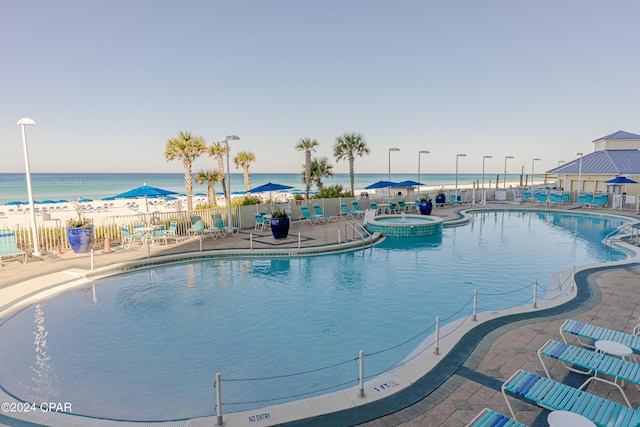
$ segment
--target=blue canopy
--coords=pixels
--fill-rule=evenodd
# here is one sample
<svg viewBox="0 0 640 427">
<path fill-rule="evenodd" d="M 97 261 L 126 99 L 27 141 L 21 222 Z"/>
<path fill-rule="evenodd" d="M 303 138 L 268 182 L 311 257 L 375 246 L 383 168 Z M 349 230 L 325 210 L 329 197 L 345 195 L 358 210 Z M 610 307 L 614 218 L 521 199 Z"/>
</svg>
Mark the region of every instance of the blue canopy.
<svg viewBox="0 0 640 427">
<path fill-rule="evenodd" d="M 416 181 L 410 180 L 405 180 L 407 181 L 403 181 L 396 184 L 395 187 L 403 187 L 405 188 L 407 187 L 420 186 L 425 184 Z"/>
<path fill-rule="evenodd" d="M 367 189 L 372 189 L 385 188 L 390 187 L 397 186 L 397 183 L 389 181 L 378 181 L 364 188 Z"/>
<path fill-rule="evenodd" d="M 626 177 L 622 176 L 618 176 L 614 178 L 606 181 L 605 182 L 605 183 L 612 184 L 630 184 L 637 183 L 637 182 Z"/>
<path fill-rule="evenodd" d="M 21 201 L 10 201 L 4 204 L 9 206 L 13 205 L 16 205 L 29 204 Z"/>
<path fill-rule="evenodd" d="M 80 197 L 77 200 L 77 202 L 83 203 L 92 202 L 93 200 L 88 198 Z"/>
<path fill-rule="evenodd" d="M 168 195 L 177 194 L 177 192 L 149 186 L 145 184 L 146 185 L 141 186 L 120 194 L 113 196 L 115 198 L 131 198 L 144 197 L 146 206 L 146 212 L 148 212 L 148 204 L 149 206 L 148 198 L 151 197 L 167 196 Z"/>
<path fill-rule="evenodd" d="M 248 191 L 251 193 L 258 193 L 260 192 L 284 190 L 294 188 L 291 186 L 273 183 L 269 182 L 269 183 L 256 187 Z"/>
</svg>

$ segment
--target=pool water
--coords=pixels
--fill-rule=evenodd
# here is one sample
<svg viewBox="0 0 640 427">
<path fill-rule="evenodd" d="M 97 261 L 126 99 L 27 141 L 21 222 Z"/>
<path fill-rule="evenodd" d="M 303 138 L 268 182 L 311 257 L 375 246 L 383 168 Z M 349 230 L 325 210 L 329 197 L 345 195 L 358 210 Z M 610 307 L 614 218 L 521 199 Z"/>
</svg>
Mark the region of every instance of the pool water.
<svg viewBox="0 0 640 427">
<path fill-rule="evenodd" d="M 625 259 L 622 253 L 603 248 L 601 240 L 624 221 L 613 217 L 531 212 L 503 211 L 474 214 L 470 225 L 444 229 L 442 235 L 416 239 L 388 239 L 371 250 L 302 258 L 216 260 L 167 266 L 116 276 L 57 296 L 21 311 L 0 324 L 0 387 L 25 401 L 72 402 L 74 414 L 129 420 L 166 420 L 215 415 L 214 375 L 220 371 L 223 379 L 223 410 L 227 413 L 310 397 L 357 385 L 359 349 L 366 352 L 365 374 L 369 379 L 398 363 L 432 332 L 436 315 L 447 321 L 471 314 L 469 303 L 475 289 L 480 292 L 479 312 L 531 303 L 533 290 L 529 285 L 537 279 L 542 297 L 548 278 L 554 273 L 579 265 Z"/>
</svg>

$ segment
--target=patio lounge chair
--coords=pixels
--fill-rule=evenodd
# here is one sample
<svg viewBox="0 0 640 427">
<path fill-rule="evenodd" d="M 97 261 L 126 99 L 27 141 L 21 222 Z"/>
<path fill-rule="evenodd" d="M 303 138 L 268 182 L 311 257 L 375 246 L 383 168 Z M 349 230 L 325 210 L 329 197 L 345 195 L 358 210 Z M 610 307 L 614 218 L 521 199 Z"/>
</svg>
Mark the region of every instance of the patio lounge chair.
<svg viewBox="0 0 640 427">
<path fill-rule="evenodd" d="M 635 354 L 640 354 L 640 336 L 628 333 L 613 330 L 573 320 L 568 319 L 559 328 L 563 341 L 568 344 L 566 335 L 574 335 L 580 344 L 587 347 L 594 348 L 592 342 L 600 340 L 605 340 L 614 341 L 623 344 L 631 349 Z M 580 338 L 589 340 L 589 342 L 583 342 Z M 634 331 L 638 329 L 637 325 Z"/>
<path fill-rule="evenodd" d="M 347 203 L 342 203 L 340 204 L 341 210 L 341 216 L 348 218 L 355 218 L 356 216 L 349 208 L 346 204 Z"/>
<path fill-rule="evenodd" d="M 324 222 L 324 218 L 320 215 L 314 214 L 312 214 L 307 206 L 302 206 L 300 207 L 302 215 L 300 219 L 300 221 L 306 220 L 308 222 L 312 224 L 317 224 L 318 222 L 319 221 Z"/>
<path fill-rule="evenodd" d="M 141 244 L 145 243 L 143 240 L 144 234 L 137 233 L 139 234 L 131 234 L 126 226 L 122 226 L 121 229 L 122 238 L 121 245 L 124 248 L 126 244 L 129 250 L 133 242 L 138 242 Z"/>
<path fill-rule="evenodd" d="M 485 408 L 469 423 L 464 427 L 526 427 L 526 425 L 517 421 L 513 420 L 506 416 L 500 413 L 490 409 Z"/>
<path fill-rule="evenodd" d="M 170 228 L 166 231 L 165 236 L 168 239 L 175 239 L 176 243 L 178 243 L 177 228 L 177 221 L 171 221 L 169 227 Z"/>
<path fill-rule="evenodd" d="M 237 235 L 240 229 L 237 227 L 226 226 L 223 221 L 221 214 L 215 213 L 211 215 L 213 227 L 218 229 L 220 237 L 224 238 L 227 235 Z"/>
<path fill-rule="evenodd" d="M 636 427 L 640 425 L 640 412 L 598 396 L 523 370 L 517 370 L 502 386 L 502 393 L 513 419 L 517 420 L 514 412 L 508 399 L 507 394 L 513 395 L 549 410 L 559 410 L 572 412 L 581 415 L 590 420 L 598 426 L 603 427 L 617 426 Z"/>
<path fill-rule="evenodd" d="M 365 212 L 365 210 L 362 210 L 359 206 L 359 204 L 357 200 L 355 200 L 351 202 L 353 209 L 353 211 L 352 211 L 356 216 L 361 215 L 359 216 L 363 216 Z"/>
<path fill-rule="evenodd" d="M 0 268 L 2 265 L 2 258 L 9 257 L 13 257 L 22 258 L 23 265 L 27 260 L 27 254 L 21 249 L 17 247 L 17 241 L 15 235 L 15 231 L 11 230 L 4 230 L 0 232 Z"/>
<path fill-rule="evenodd" d="M 198 220 L 192 224 L 191 232 L 198 236 L 206 237 L 206 235 L 211 235 L 211 239 L 216 239 L 219 233 L 218 229 L 214 228 L 206 228 L 202 220 Z"/>
<path fill-rule="evenodd" d="M 314 204 L 313 207 L 315 216 L 316 215 L 323 218 L 325 222 L 327 222 L 331 220 L 336 218 L 336 216 L 335 215 L 327 214 L 324 213 L 320 205 L 321 204 Z"/>
<path fill-rule="evenodd" d="M 264 231 L 264 228 L 269 226 L 270 225 L 269 221 L 269 217 L 268 216 L 267 217 L 265 212 L 259 212 L 255 214 L 256 222 L 254 228 L 256 230 L 260 229 L 260 231 Z"/>
<path fill-rule="evenodd" d="M 583 389 L 592 381 L 600 381 L 615 386 L 621 393 L 629 407 L 632 407 L 622 387 L 625 381 L 632 383 L 636 385 L 640 385 L 640 366 L 636 363 L 629 361 L 603 353 L 590 350 L 553 340 L 548 340 L 543 347 L 538 350 L 538 357 L 548 378 L 551 378 L 542 356 L 558 359 L 568 370 L 582 374 L 589 374 L 594 373 L 594 375 L 587 379 L 578 389 Z M 597 376 L 600 374 L 614 378 L 613 382 Z M 617 380 L 621 381 L 620 385 Z"/>
<path fill-rule="evenodd" d="M 154 243 L 167 245 L 167 238 L 166 233 L 167 231 L 164 225 L 159 225 L 161 226 L 155 226 L 151 235 L 151 243 Z"/>
</svg>

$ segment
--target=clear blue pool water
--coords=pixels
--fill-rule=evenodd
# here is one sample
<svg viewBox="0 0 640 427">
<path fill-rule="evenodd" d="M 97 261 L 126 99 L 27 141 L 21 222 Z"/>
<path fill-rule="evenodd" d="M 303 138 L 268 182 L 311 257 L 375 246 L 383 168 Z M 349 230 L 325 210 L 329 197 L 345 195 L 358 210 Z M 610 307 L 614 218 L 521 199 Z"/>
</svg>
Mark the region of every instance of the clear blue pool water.
<svg viewBox="0 0 640 427">
<path fill-rule="evenodd" d="M 358 350 L 366 351 L 366 375 L 371 378 L 402 360 L 432 331 L 436 315 L 447 321 L 470 314 L 474 288 L 480 292 L 479 311 L 493 310 L 532 302 L 532 282 L 537 279 L 543 292 L 548 278 L 554 273 L 578 265 L 622 259 L 624 254 L 603 249 L 601 238 L 624 222 L 618 218 L 580 215 L 506 211 L 474 214 L 472 224 L 443 230 L 443 235 L 426 238 L 390 239 L 371 250 L 303 258 L 217 260 L 161 267 L 117 276 L 57 296 L 21 311 L 0 324 L 0 387 L 26 401 L 72 402 L 74 413 L 116 419 L 141 420 L 164 420 L 215 415 L 214 375 L 220 371 L 223 378 L 223 410 L 227 413 L 314 396 L 358 384 Z M 481 298 L 487 294 L 502 294 L 498 297 Z M 284 376 L 276 379 L 241 380 Z"/>
</svg>

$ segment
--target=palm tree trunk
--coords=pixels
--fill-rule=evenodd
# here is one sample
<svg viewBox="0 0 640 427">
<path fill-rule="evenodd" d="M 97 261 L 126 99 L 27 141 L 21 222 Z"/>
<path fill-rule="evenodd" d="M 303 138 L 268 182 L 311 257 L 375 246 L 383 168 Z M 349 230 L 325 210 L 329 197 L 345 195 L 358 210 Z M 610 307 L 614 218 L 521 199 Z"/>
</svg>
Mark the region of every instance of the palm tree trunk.
<svg viewBox="0 0 640 427">
<path fill-rule="evenodd" d="M 311 168 L 311 152 L 310 150 L 306 150 L 306 163 L 305 173 L 306 195 L 306 200 L 309 201 L 310 195 L 310 191 L 311 171 L 310 166 Z"/>
<path fill-rule="evenodd" d="M 355 197 L 354 184 L 354 158 L 353 156 L 349 156 L 349 166 L 350 180 L 351 194 L 354 198 Z"/>
<path fill-rule="evenodd" d="M 248 193 L 251 187 L 250 180 L 249 169 L 249 165 L 250 164 L 246 163 L 243 165 L 244 173 L 244 178 L 245 186 L 247 193 Z"/>
<path fill-rule="evenodd" d="M 187 196 L 187 207 L 189 211 L 193 211 L 192 198 L 192 172 L 191 170 L 192 166 L 192 162 L 188 159 L 184 157 L 183 163 L 185 170 L 185 188 Z"/>
<path fill-rule="evenodd" d="M 222 182 L 224 196 L 226 203 L 229 203 L 230 197 L 227 190 L 226 178 L 225 169 L 224 163 L 222 155 L 217 155 L 218 169 L 221 173 L 223 178 L 222 177 L 221 184 Z"/>
</svg>

